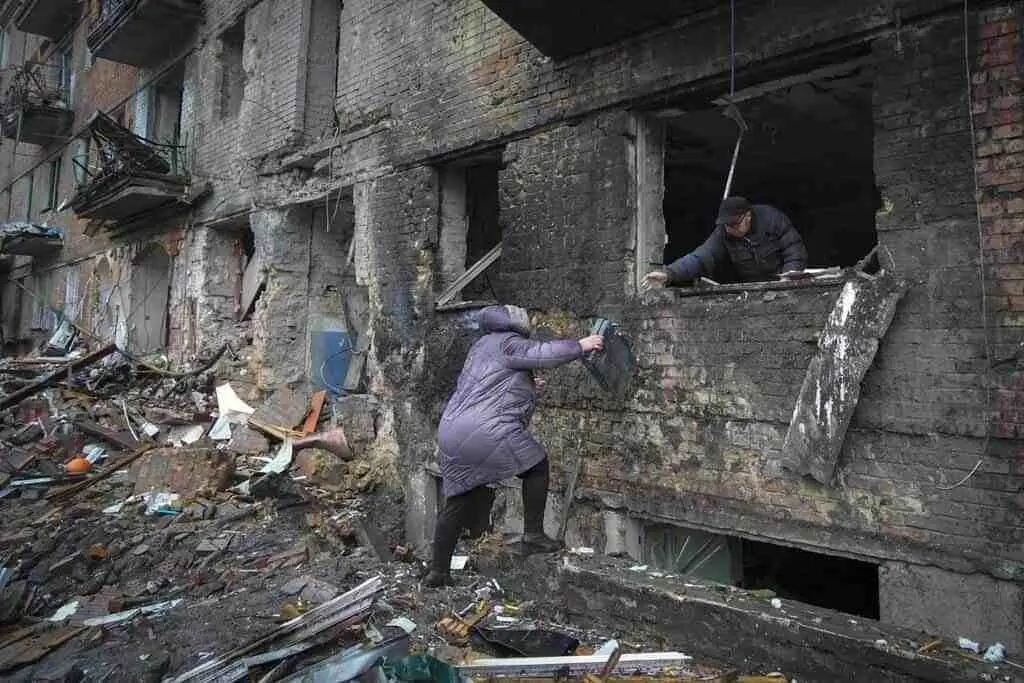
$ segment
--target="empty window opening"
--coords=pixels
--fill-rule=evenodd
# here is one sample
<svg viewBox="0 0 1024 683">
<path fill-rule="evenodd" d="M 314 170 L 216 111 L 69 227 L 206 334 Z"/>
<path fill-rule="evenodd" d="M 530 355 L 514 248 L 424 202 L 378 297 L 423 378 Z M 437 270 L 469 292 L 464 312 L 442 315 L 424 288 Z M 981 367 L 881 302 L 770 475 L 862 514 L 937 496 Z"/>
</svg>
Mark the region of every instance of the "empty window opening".
<svg viewBox="0 0 1024 683">
<path fill-rule="evenodd" d="M 650 524 L 643 527 L 642 561 L 662 571 L 750 589 L 771 590 L 779 597 L 872 619 L 879 619 L 878 567 L 870 563 L 783 546 L 664 524 Z"/>
<path fill-rule="evenodd" d="M 793 78 L 740 93 L 736 105 L 748 127 L 743 137 L 730 194 L 744 196 L 754 204 L 767 204 L 784 211 L 800 234 L 808 253 L 806 268 L 852 267 L 876 245 L 875 213 L 880 207 L 880 195 L 875 185 L 873 155 L 872 74 L 871 67 L 852 63 L 848 70 L 836 66 L 806 76 L 808 80 Z M 637 145 L 638 231 L 638 261 L 643 258 L 668 264 L 700 246 L 712 233 L 740 128 L 718 105 L 692 111 L 664 110 L 643 119 Z M 711 276 L 715 282 L 737 282 L 739 277 L 728 261 Z M 663 158 L 662 174 L 652 167 L 652 158 Z M 649 184 L 663 181 L 663 195 Z M 661 201 L 661 207 L 652 207 L 652 199 Z M 662 221 L 664 229 L 650 227 Z M 638 270 L 650 265 L 638 262 Z"/>
<path fill-rule="evenodd" d="M 48 163 L 48 178 L 47 201 L 45 209 L 51 211 L 56 209 L 60 201 L 60 185 L 62 165 L 62 157 L 57 157 Z"/>
<path fill-rule="evenodd" d="M 304 124 L 305 134 L 310 139 L 319 139 L 332 132 L 335 127 L 335 102 L 340 35 L 342 3 L 337 0 L 311 0 L 310 10 L 309 35 L 305 44 L 306 54 L 306 70 Z"/>
<path fill-rule="evenodd" d="M 795 548 L 743 539 L 741 543 L 742 568 L 743 574 L 741 587 L 751 589 L 770 589 L 782 598 L 795 600 L 871 619 L 879 619 L 879 596 L 878 567 L 871 563 L 835 556 L 811 552 Z"/>
<path fill-rule="evenodd" d="M 236 117 L 239 113 L 244 95 L 246 74 L 244 69 L 245 17 L 243 16 L 231 27 L 223 33 L 220 39 L 220 66 L 222 85 L 220 92 L 220 118 L 226 118 Z"/>
<path fill-rule="evenodd" d="M 492 259 L 502 239 L 499 193 L 500 151 L 487 156 L 445 166 L 440 171 L 441 202 L 440 233 L 440 279 L 443 287 L 451 287 L 467 276 L 468 271 L 475 272 L 483 266 L 481 273 L 463 285 L 454 300 L 469 301 L 498 299 L 488 273 L 493 273 Z"/>
<path fill-rule="evenodd" d="M 149 94 L 150 106 L 146 136 L 157 143 L 177 146 L 180 142 L 181 132 L 182 97 L 184 85 L 184 68 L 179 64 L 175 69 L 150 88 Z"/>
</svg>

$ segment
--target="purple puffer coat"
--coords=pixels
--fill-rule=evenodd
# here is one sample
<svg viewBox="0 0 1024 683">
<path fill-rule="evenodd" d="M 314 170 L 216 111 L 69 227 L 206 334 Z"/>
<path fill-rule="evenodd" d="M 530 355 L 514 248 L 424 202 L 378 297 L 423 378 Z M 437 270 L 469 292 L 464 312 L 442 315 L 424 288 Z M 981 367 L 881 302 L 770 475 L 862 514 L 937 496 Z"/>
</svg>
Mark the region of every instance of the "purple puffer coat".
<svg viewBox="0 0 1024 683">
<path fill-rule="evenodd" d="M 544 448 L 526 431 L 534 409 L 536 397 L 532 370 L 553 367 L 581 358 L 584 352 L 578 341 L 570 340 L 545 342 L 531 341 L 528 337 L 529 331 L 517 327 L 504 306 L 489 306 L 481 311 L 481 327 L 487 334 L 476 342 L 469 351 L 454 394 L 449 401 L 442 416 L 437 437 L 441 452 L 442 491 L 445 497 L 456 496 L 480 486 L 501 481 L 526 471 L 547 457 Z"/>
</svg>

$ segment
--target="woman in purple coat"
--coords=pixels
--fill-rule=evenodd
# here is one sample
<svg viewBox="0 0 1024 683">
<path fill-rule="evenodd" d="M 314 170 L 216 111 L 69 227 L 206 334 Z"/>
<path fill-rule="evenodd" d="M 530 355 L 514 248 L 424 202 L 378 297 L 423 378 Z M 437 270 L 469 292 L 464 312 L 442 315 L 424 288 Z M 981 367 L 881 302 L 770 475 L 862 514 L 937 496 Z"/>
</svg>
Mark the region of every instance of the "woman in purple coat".
<svg viewBox="0 0 1024 683">
<path fill-rule="evenodd" d="M 480 312 L 480 326 L 486 334 L 473 345 L 468 354 L 455 391 L 442 416 L 437 437 L 440 448 L 443 491 L 445 506 L 437 521 L 431 570 L 424 581 L 426 585 L 437 586 L 450 583 L 449 568 L 451 557 L 461 531 L 473 523 L 475 517 L 488 514 L 492 498 L 486 486 L 516 476 L 521 479 L 524 510 L 524 544 L 530 552 L 554 552 L 561 544 L 543 534 L 543 523 L 549 479 L 549 465 L 546 451 L 527 430 L 534 409 L 537 389 L 542 385 L 533 376 L 532 370 L 555 367 L 582 358 L 584 354 L 602 348 L 603 338 L 598 334 L 578 340 L 532 341 L 528 314 L 524 309 L 514 306 L 490 306 Z"/>
</svg>

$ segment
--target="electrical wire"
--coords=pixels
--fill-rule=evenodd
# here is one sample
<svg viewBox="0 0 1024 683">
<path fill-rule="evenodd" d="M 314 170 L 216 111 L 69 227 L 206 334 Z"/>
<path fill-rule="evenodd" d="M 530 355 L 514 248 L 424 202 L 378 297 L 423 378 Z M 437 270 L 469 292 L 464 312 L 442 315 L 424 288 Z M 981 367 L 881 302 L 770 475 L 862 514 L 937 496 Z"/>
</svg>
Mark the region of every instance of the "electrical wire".
<svg viewBox="0 0 1024 683">
<path fill-rule="evenodd" d="M 959 481 L 949 486 L 936 485 L 939 490 L 947 491 L 960 487 L 972 478 L 980 468 L 988 451 L 991 436 L 992 402 L 991 372 L 992 358 L 988 314 L 987 279 L 985 269 L 984 232 L 980 206 L 981 192 L 976 161 L 977 155 L 976 128 L 973 107 L 972 73 L 970 64 L 969 37 L 969 0 L 963 0 L 963 55 L 966 81 L 969 130 L 971 138 L 973 175 L 975 194 L 976 220 L 979 254 L 978 267 L 979 271 L 981 308 L 984 348 L 986 363 L 984 378 L 985 392 L 985 430 L 981 456 L 971 471 Z"/>
<path fill-rule="evenodd" d="M 730 100 L 735 94 L 735 67 L 736 45 L 735 41 L 736 29 L 736 19 L 735 0 L 730 0 Z"/>
</svg>

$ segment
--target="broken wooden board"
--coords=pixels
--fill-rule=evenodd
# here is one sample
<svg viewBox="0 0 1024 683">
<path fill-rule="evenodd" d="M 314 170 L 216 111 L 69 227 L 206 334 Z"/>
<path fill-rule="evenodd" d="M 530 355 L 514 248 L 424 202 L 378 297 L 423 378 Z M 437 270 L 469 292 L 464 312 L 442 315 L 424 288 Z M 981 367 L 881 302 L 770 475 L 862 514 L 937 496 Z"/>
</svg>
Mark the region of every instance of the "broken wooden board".
<svg viewBox="0 0 1024 683">
<path fill-rule="evenodd" d="M 499 244 L 486 254 L 478 261 L 471 266 L 450 286 L 439 296 L 436 302 L 435 306 L 443 306 L 453 301 L 458 294 L 471 282 L 484 272 L 491 265 L 500 258 L 503 244 L 499 242 Z"/>
<path fill-rule="evenodd" d="M 302 432 L 296 429 L 301 424 L 307 413 L 307 403 L 305 399 L 299 392 L 287 387 L 283 387 L 274 392 L 272 396 L 249 417 L 248 425 L 281 440 L 287 437 L 299 438 L 303 436 Z"/>
<path fill-rule="evenodd" d="M 316 431 L 326 398 L 326 391 L 319 391 L 314 393 L 311 402 L 311 406 L 302 427 L 303 436 L 311 434 Z"/>
<path fill-rule="evenodd" d="M 241 295 L 237 318 L 240 321 L 248 318 L 251 313 L 256 301 L 266 282 L 266 271 L 262 266 L 261 260 L 254 256 L 249 261 L 243 273 Z"/>
<path fill-rule="evenodd" d="M 849 424 L 859 399 L 861 382 L 874 359 L 881 340 L 890 326 L 897 304 L 907 290 L 908 282 L 885 276 L 872 281 L 856 280 L 847 282 L 839 294 L 820 337 L 817 353 L 811 361 L 797 400 L 779 461 L 783 468 L 802 475 L 809 475 L 826 486 L 832 481 Z"/>
<path fill-rule="evenodd" d="M 30 384 L 0 399 L 0 410 L 6 409 L 35 394 L 70 373 L 79 371 L 101 360 L 117 350 L 115 343 L 110 343 L 95 351 L 71 362 L 47 374 Z"/>
<path fill-rule="evenodd" d="M 25 665 L 39 661 L 51 651 L 59 647 L 85 630 L 85 627 L 66 627 L 52 630 L 44 630 L 34 635 L 20 639 L 0 650 L 0 672 L 7 672 Z"/>
</svg>

